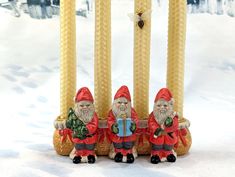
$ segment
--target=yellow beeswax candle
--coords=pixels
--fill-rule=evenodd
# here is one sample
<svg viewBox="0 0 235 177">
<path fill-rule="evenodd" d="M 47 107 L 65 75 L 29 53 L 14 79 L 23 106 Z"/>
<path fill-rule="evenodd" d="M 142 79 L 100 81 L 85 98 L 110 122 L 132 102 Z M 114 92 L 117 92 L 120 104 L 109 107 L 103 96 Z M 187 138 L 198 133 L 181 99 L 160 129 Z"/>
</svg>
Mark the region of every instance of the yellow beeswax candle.
<svg viewBox="0 0 235 177">
<path fill-rule="evenodd" d="M 178 148 L 175 149 L 178 155 L 182 155 L 186 154 L 189 150 L 192 144 L 192 140 L 190 132 L 188 128 L 190 124 L 188 120 L 183 117 L 183 110 L 184 88 L 184 67 L 185 49 L 186 27 L 186 0 L 169 0 L 169 9 L 168 32 L 168 50 L 167 73 L 167 86 L 171 91 L 175 100 L 174 109 L 178 112 L 179 118 L 179 134 L 183 130 L 187 132 L 185 136 L 182 136 L 183 140 L 184 138 L 186 143 L 184 145 L 180 137 Z"/>
<path fill-rule="evenodd" d="M 94 68 L 95 96 L 95 108 L 98 115 L 100 119 L 105 119 L 110 108 L 111 104 L 111 1 L 109 0 L 96 0 L 95 3 L 95 61 Z"/>
<path fill-rule="evenodd" d="M 75 0 L 61 0 L 60 3 L 60 116 L 58 116 L 57 121 L 62 121 L 67 119 L 67 113 L 70 107 L 73 107 L 74 103 L 73 99 L 76 93 L 76 33 L 75 10 Z M 69 155 L 73 147 L 73 143 L 67 138 L 65 142 L 61 142 L 61 137 L 58 130 L 55 130 L 53 140 L 54 147 L 57 153 L 61 155 Z"/>
<path fill-rule="evenodd" d="M 167 86 L 171 91 L 174 97 L 175 101 L 174 108 L 178 113 L 181 120 L 183 116 L 183 110 L 184 88 L 184 67 L 185 49 L 186 27 L 186 1 L 184 0 L 170 0 L 169 3 L 169 9 L 168 32 L 168 50 L 167 73 Z"/>
<path fill-rule="evenodd" d="M 139 118 L 142 119 L 147 118 L 149 113 L 149 76 L 150 54 L 150 48 L 151 26 L 151 0 L 135 0 L 134 14 L 139 16 L 141 20 L 142 21 L 135 21 L 134 24 L 134 107 L 137 113 Z"/>
</svg>

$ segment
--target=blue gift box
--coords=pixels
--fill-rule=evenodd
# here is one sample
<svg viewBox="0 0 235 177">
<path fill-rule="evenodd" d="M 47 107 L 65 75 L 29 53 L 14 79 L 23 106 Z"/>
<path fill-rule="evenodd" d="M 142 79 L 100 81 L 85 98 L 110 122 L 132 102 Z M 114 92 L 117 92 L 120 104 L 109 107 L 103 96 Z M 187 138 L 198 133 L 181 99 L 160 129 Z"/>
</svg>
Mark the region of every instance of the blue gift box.
<svg viewBox="0 0 235 177">
<path fill-rule="evenodd" d="M 124 118 L 126 119 L 122 118 L 117 118 L 117 122 L 119 130 L 119 133 L 117 135 L 120 137 L 126 137 L 132 135 L 132 133 L 130 129 L 132 121 L 131 118 Z"/>
</svg>

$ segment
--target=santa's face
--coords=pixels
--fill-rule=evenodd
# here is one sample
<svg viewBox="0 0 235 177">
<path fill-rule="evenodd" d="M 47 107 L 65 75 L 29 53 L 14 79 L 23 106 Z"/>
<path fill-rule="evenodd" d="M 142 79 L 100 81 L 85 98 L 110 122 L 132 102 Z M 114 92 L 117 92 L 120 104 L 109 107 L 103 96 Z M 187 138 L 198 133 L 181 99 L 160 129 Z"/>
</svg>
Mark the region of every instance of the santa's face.
<svg viewBox="0 0 235 177">
<path fill-rule="evenodd" d="M 79 118 L 81 120 L 85 123 L 87 123 L 91 121 L 93 117 L 94 113 L 94 104 L 92 102 L 88 101 L 79 101 L 81 102 L 77 102 L 75 105 L 75 112 L 76 114 Z"/>
<path fill-rule="evenodd" d="M 120 97 L 122 98 L 115 99 L 112 106 L 112 110 L 116 118 L 123 118 L 124 116 L 126 117 L 130 117 L 131 115 L 131 105 L 130 101 L 129 101 L 124 97 Z"/>
<path fill-rule="evenodd" d="M 171 101 L 167 101 L 163 99 L 158 100 L 154 105 L 154 108 L 153 113 L 155 117 L 155 119 L 160 125 L 164 124 L 165 121 L 167 117 L 171 116 L 173 113 L 173 102 Z"/>
</svg>

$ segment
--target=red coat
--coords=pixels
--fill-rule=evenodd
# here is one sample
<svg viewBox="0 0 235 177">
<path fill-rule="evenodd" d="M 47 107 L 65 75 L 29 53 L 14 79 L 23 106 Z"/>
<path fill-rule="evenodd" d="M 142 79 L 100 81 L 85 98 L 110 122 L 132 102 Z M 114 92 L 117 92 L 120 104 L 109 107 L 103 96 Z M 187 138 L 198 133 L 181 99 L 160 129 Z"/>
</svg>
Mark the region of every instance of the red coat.
<svg viewBox="0 0 235 177">
<path fill-rule="evenodd" d="M 98 123 L 98 117 L 96 113 L 94 113 L 94 116 L 90 122 L 86 124 L 86 128 L 88 129 L 90 137 L 84 138 L 86 139 L 81 140 L 78 138 L 73 138 L 73 142 L 75 143 L 82 144 L 82 143 L 87 144 L 93 144 L 97 142 L 98 137 L 97 133 Z"/>
<path fill-rule="evenodd" d="M 136 133 L 134 133 L 130 136 L 126 137 L 120 137 L 113 133 L 111 129 L 112 126 L 115 122 L 116 124 L 116 118 L 113 113 L 112 110 L 110 110 L 108 116 L 107 122 L 109 131 L 109 136 L 111 141 L 116 143 L 127 142 L 135 141 L 136 139 Z M 137 114 L 133 108 L 131 108 L 131 117 L 132 121 L 136 123 L 136 130 L 138 127 L 138 119 Z"/>
<path fill-rule="evenodd" d="M 166 144 L 169 145 L 173 145 L 177 143 L 177 137 L 175 132 L 178 130 L 178 115 L 175 115 L 173 119 L 173 123 L 172 126 L 168 127 L 164 126 L 164 131 L 167 133 L 171 133 L 171 136 L 167 134 L 165 135 L 161 135 L 157 137 L 154 137 L 154 133 L 158 127 L 159 129 L 160 127 L 160 126 L 155 119 L 154 116 L 153 112 L 149 115 L 148 124 L 148 128 L 150 133 L 150 137 L 149 139 L 151 143 L 158 145 Z"/>
</svg>

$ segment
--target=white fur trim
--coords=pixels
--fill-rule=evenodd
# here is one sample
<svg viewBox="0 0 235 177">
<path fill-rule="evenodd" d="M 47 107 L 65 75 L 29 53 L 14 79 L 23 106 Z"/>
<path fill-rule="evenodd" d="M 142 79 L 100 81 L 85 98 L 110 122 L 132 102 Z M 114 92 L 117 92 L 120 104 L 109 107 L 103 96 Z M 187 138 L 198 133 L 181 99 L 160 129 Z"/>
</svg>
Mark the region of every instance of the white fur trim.
<svg viewBox="0 0 235 177">
<path fill-rule="evenodd" d="M 114 150 L 113 144 L 111 144 L 109 153 L 109 157 L 110 159 L 114 159 L 114 158 L 116 154 Z M 132 152 L 135 160 L 138 156 L 137 151 L 135 145 L 132 149 Z M 125 162 L 123 163 L 127 162 L 127 156 L 123 156 L 122 162 Z"/>
<path fill-rule="evenodd" d="M 82 156 L 81 162 L 84 163 L 86 163 L 88 161 L 87 156 Z"/>
<path fill-rule="evenodd" d="M 75 156 L 76 149 L 74 147 L 73 149 L 69 155 L 69 156 L 72 160 Z"/>
<path fill-rule="evenodd" d="M 74 147 L 69 156 L 72 160 L 76 155 L 76 150 Z M 87 156 L 82 156 L 81 162 L 83 163 L 87 163 L 88 161 Z M 97 157 L 95 154 L 95 158 L 97 161 Z"/>
<path fill-rule="evenodd" d="M 160 162 L 166 162 L 167 160 L 167 158 L 166 157 L 162 157 L 160 160 L 162 161 Z M 177 154 L 173 149 L 172 151 L 173 155 L 177 158 Z M 153 156 L 151 153 L 151 158 Z"/>
<path fill-rule="evenodd" d="M 161 157 L 161 162 L 166 162 L 167 160 L 166 156 L 165 158 L 164 156 L 162 159 Z M 173 149 L 172 152 L 173 154 L 176 158 L 177 160 L 177 154 Z"/>
<path fill-rule="evenodd" d="M 116 154 L 114 150 L 114 148 L 113 144 L 111 144 L 109 153 L 109 157 L 110 159 L 114 159 L 114 158 Z"/>
<path fill-rule="evenodd" d="M 190 127 L 190 121 L 186 119 L 185 118 L 186 121 L 179 123 L 179 129 L 187 128 Z"/>
<path fill-rule="evenodd" d="M 66 128 L 66 120 L 55 120 L 54 122 L 54 126 L 57 130 L 61 130 Z"/>
<path fill-rule="evenodd" d="M 83 163 L 87 163 L 88 161 L 88 160 L 87 156 L 82 156 L 81 162 Z M 95 154 L 95 158 L 97 162 L 97 156 Z"/>
<path fill-rule="evenodd" d="M 123 163 L 127 162 L 127 156 L 123 156 L 122 162 L 125 162 Z"/>
</svg>

